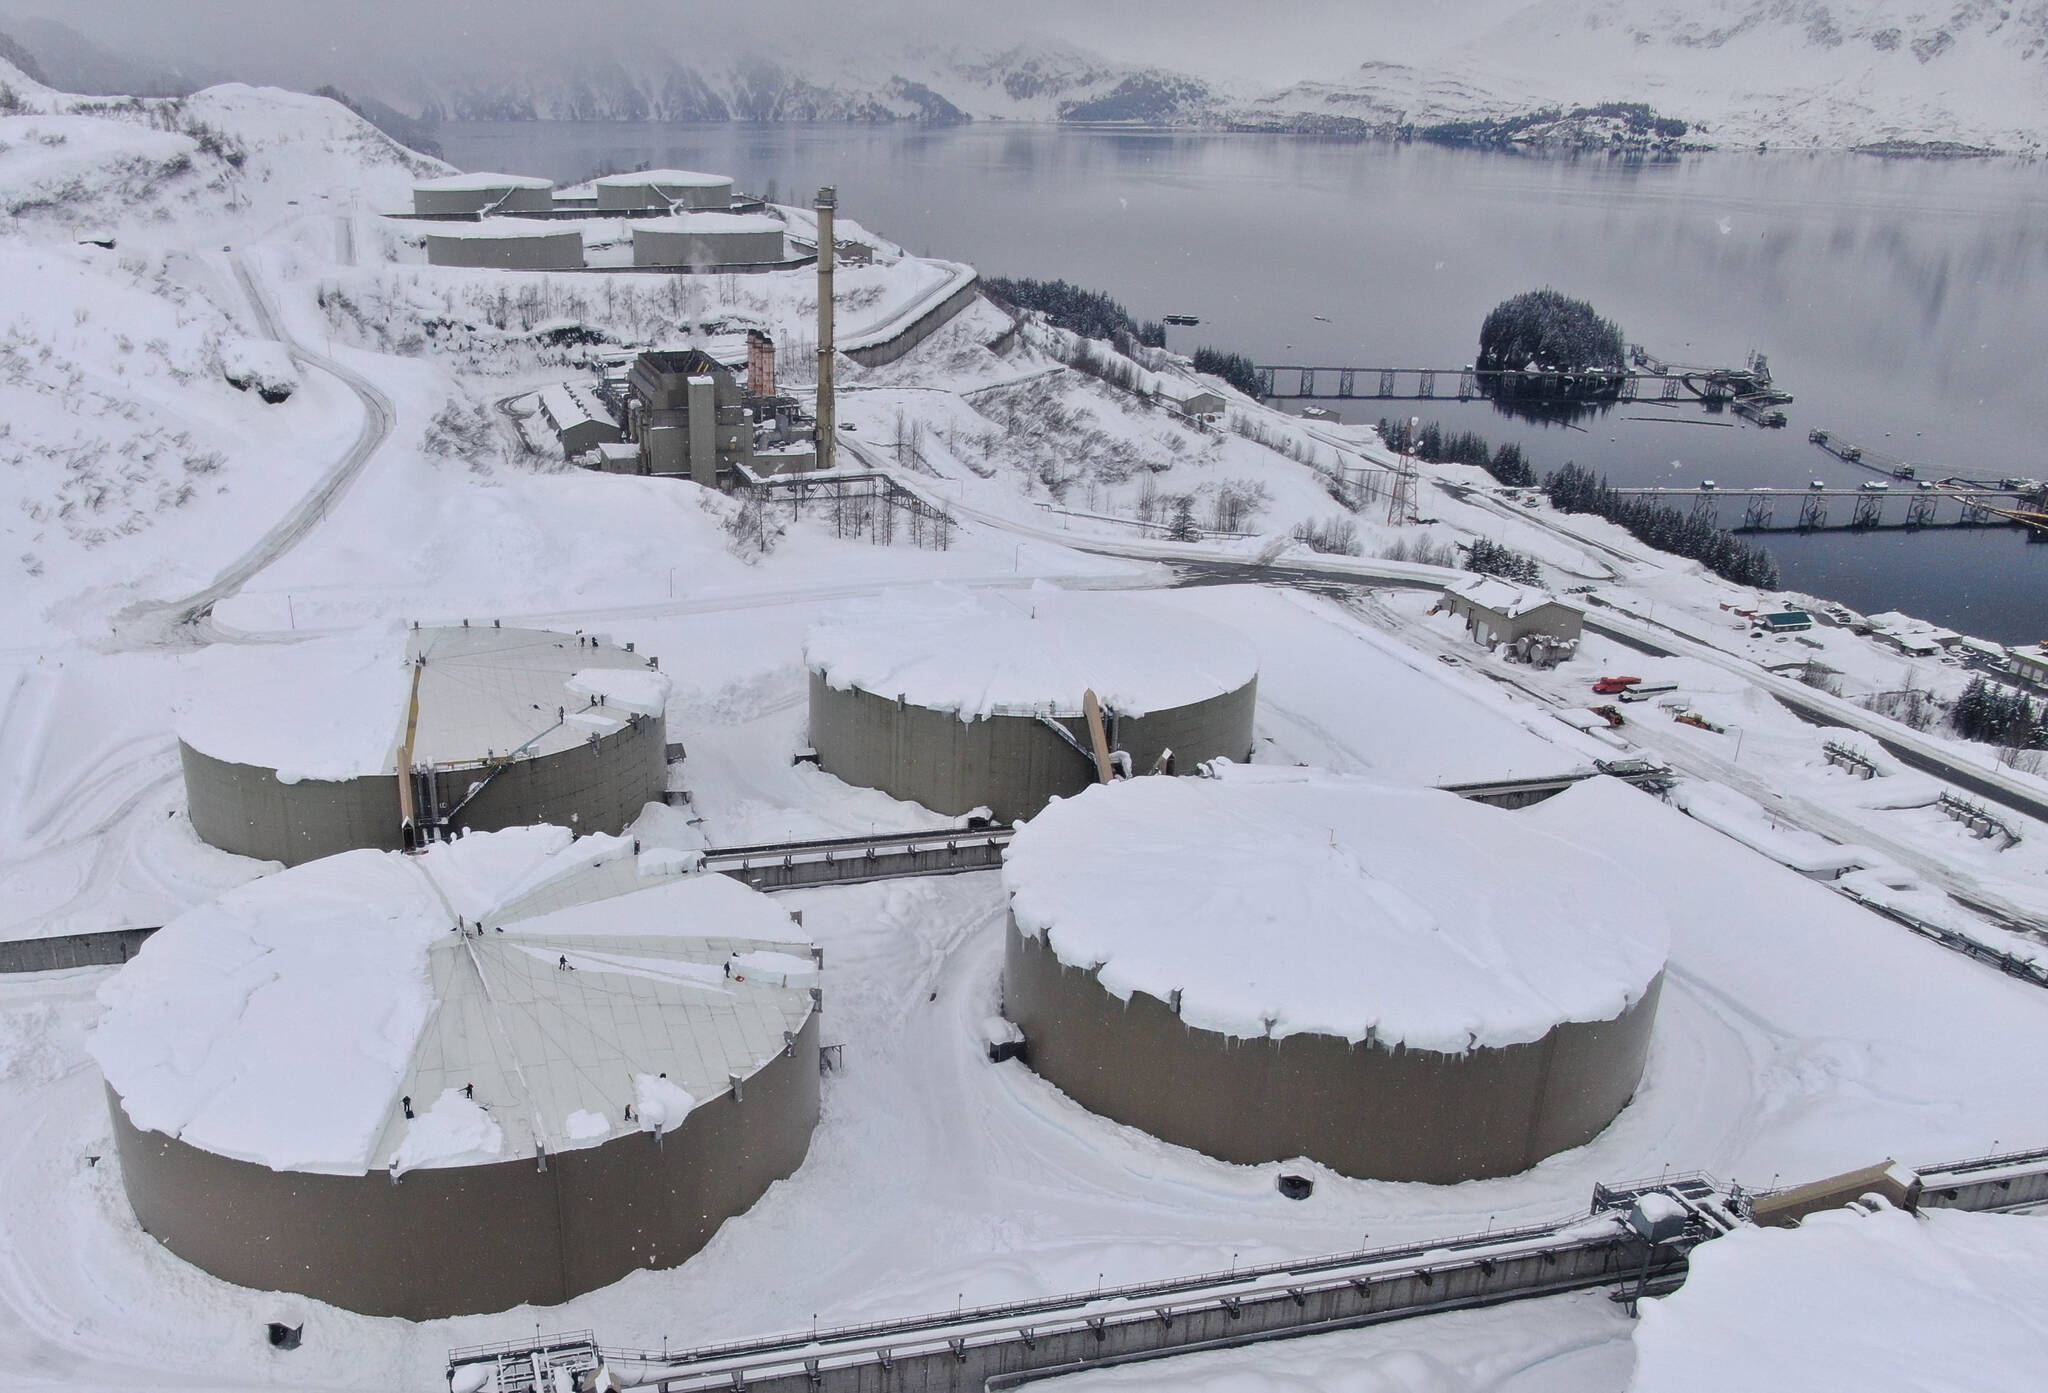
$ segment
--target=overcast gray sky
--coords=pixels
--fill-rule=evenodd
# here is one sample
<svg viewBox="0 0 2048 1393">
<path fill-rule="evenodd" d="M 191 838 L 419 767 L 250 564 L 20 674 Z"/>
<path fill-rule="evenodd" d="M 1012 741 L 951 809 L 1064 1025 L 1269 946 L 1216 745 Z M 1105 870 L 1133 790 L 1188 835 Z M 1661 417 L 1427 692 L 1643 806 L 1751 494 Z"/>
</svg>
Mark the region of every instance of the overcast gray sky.
<svg viewBox="0 0 2048 1393">
<path fill-rule="evenodd" d="M 923 41 L 1006 43 L 1035 32 L 1119 59 L 1273 83 L 1337 72 L 1370 58 L 1414 60 L 1525 4 L 1530 0 L 1467 0 L 1442 8 L 1409 0 L 1030 0 L 669 0 L 222 0 L 0 0 L 0 23 L 23 14 L 53 19 L 132 55 L 159 55 L 178 64 L 205 62 L 257 79 L 307 84 L 331 76 L 347 81 L 380 60 L 473 69 L 483 63 L 525 66 L 566 51 L 605 48 L 632 34 L 648 34 L 684 58 L 714 61 L 744 51 L 779 57 L 823 46 L 885 52 Z"/>
</svg>

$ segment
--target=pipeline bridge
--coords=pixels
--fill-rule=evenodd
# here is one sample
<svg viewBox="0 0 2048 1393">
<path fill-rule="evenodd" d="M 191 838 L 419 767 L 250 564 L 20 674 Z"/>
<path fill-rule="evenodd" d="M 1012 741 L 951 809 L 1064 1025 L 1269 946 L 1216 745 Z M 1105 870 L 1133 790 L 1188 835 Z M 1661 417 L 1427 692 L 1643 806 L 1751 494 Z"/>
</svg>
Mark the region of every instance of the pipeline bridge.
<svg viewBox="0 0 2048 1393">
<path fill-rule="evenodd" d="M 1604 1287 L 1620 1302 L 1671 1291 L 1684 1282 L 1690 1251 L 1751 1222 L 1758 1202 L 1791 1192 L 1751 1192 L 1699 1172 L 1596 1187 L 1588 1209 L 1547 1223 L 924 1315 L 663 1350 L 600 1346 L 591 1330 L 450 1351 L 447 1368 L 450 1387 L 494 1387 L 507 1393 L 550 1388 L 556 1371 L 593 1374 L 601 1366 L 630 1385 L 680 1393 L 977 1393 L 1087 1370 Z M 2048 1203 L 2048 1149 L 2006 1153 L 1920 1167 L 1899 1182 L 1908 1204 L 1982 1212 L 2012 1211 Z M 1858 1200 L 1873 1172 L 1855 1172 L 1801 1189 L 1817 1196 L 1803 1212 Z"/>
<path fill-rule="evenodd" d="M 699 871 L 727 875 L 763 892 L 998 869 L 1015 829 L 1002 823 L 979 826 L 723 847 L 704 851 Z M 124 964 L 160 926 L 140 926 L 31 939 L 0 941 L 0 974 Z M 1511 809 L 1538 802 L 1599 773 L 1657 792 L 1669 787 L 1675 775 L 1668 767 L 1645 760 L 1598 761 L 1594 766 L 1553 775 L 1445 786 L 1445 792 Z"/>
<path fill-rule="evenodd" d="M 1263 400 L 1470 400 L 1495 394 L 1504 385 L 1533 398 L 1597 401 L 1697 400 L 1716 405 L 1732 404 L 1759 424 L 1784 425 L 1783 413 L 1775 409 L 1793 398 L 1770 387 L 1767 372 L 1760 379 L 1753 369 L 1707 368 L 1632 369 L 1575 373 L 1537 370 L 1481 371 L 1470 365 L 1460 368 L 1257 365 L 1260 393 Z"/>
<path fill-rule="evenodd" d="M 1926 481 L 1927 487 L 1910 481 L 1902 487 L 1890 486 L 1882 489 L 1838 487 L 1800 489 L 1615 487 L 1615 495 L 1672 505 L 1719 527 L 1727 517 L 1732 530 L 1740 532 L 1916 529 L 1930 527 L 1989 527 L 2026 526 L 2048 532 L 2048 516 L 2029 512 L 2030 492 L 2019 489 Z"/>
</svg>

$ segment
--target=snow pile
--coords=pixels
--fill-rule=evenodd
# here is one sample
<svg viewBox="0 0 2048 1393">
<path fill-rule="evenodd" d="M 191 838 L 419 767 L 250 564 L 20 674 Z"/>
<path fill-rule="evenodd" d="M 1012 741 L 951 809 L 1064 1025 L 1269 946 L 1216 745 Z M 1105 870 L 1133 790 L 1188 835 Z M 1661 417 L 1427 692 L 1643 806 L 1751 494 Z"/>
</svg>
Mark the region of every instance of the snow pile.
<svg viewBox="0 0 2048 1393">
<path fill-rule="evenodd" d="M 635 1079 L 635 1111 L 641 1130 L 652 1132 L 658 1136 L 681 1125 L 696 1105 L 695 1097 L 663 1075 L 638 1074 Z"/>
<path fill-rule="evenodd" d="M 298 372 L 284 346 L 273 340 L 254 339 L 241 335 L 230 335 L 221 342 L 222 372 L 230 384 L 243 392 L 254 388 L 266 402 L 278 402 L 289 398 L 299 385 Z"/>
<path fill-rule="evenodd" d="M 280 781 L 342 780 L 392 771 L 410 700 L 412 676 L 406 631 L 394 628 L 368 634 L 315 640 L 287 646 L 214 644 L 192 658 L 179 704 L 177 735 L 187 745 L 218 760 L 276 770 Z"/>
<path fill-rule="evenodd" d="M 504 174 L 488 172 L 464 172 L 415 181 L 413 186 L 416 190 L 432 192 L 469 192 L 554 189 L 553 181 L 535 176 Z"/>
<path fill-rule="evenodd" d="M 638 220 L 632 224 L 634 230 L 668 234 L 719 234 L 784 233 L 786 225 L 779 219 L 761 214 L 739 214 L 703 211 L 676 214 L 656 219 Z"/>
<path fill-rule="evenodd" d="M 1047 941 L 1063 963 L 1098 971 L 1102 986 L 1124 1001 L 1138 991 L 1179 1004 L 1187 1024 L 1241 1038 L 1316 1033 L 1449 1053 L 1535 1041 L 1562 1023 L 1613 1020 L 1641 999 L 1664 965 L 1670 931 L 1658 900 L 1623 864 L 1509 813 L 1432 790 L 1406 790 L 1316 771 L 1225 768 L 1220 779 L 1143 777 L 1056 802 L 1018 830 L 1002 873 L 1019 931 Z M 1616 821 L 1610 835 L 1625 839 L 1631 829 Z"/>
<path fill-rule="evenodd" d="M 2019 1393 L 2041 1387 L 2043 1353 L 2048 1350 L 2048 1219 L 1935 1210 L 1918 1217 L 1888 1208 L 1872 1214 L 1846 1209 L 1811 1215 L 1796 1229 L 1742 1229 L 1694 1249 L 1686 1284 L 1671 1296 L 1645 1302 L 1634 1335 L 1636 1362 L 1630 1393 L 1721 1393 L 1734 1389 L 1797 1388 L 1854 1390 L 1858 1393 L 1915 1393 L 1936 1388 L 1969 1388 L 1975 1393 Z"/>
<path fill-rule="evenodd" d="M 403 1139 L 387 1164 L 394 1177 L 422 1167 L 452 1167 L 492 1162 L 503 1157 L 504 1141 L 502 1129 L 489 1113 L 458 1089 L 448 1087 L 429 1108 L 417 1114 L 406 1126 Z"/>
<path fill-rule="evenodd" d="M 1124 594 L 1061 591 L 1041 583 L 1024 594 L 981 593 L 948 586 L 893 591 L 848 607 L 810 629 L 805 642 L 806 663 L 836 689 L 865 691 L 934 710 L 956 712 L 964 722 L 1009 712 L 1080 713 L 1084 691 L 1092 689 L 1105 708 L 1130 717 L 1175 708 L 1239 690 L 1257 678 L 1257 658 L 1234 634 L 1193 616 Z"/>
<path fill-rule="evenodd" d="M 658 169 L 600 176 L 589 183 L 591 188 L 610 188 L 639 189 L 651 186 L 672 189 L 695 188 L 707 189 L 724 187 L 729 189 L 733 182 L 730 176 L 674 169 Z"/>
<path fill-rule="evenodd" d="M 672 686 L 668 677 L 657 670 L 649 668 L 592 668 L 577 671 L 565 683 L 566 690 L 575 695 L 600 700 L 605 706 L 649 716 L 663 715 Z"/>
<path fill-rule="evenodd" d="M 573 225 L 565 228 L 545 221 L 512 217 L 490 217 L 480 221 L 410 222 L 402 231 L 403 237 L 422 242 L 429 236 L 471 240 L 582 239 L 581 229 Z"/>
<path fill-rule="evenodd" d="M 573 1141 L 583 1142 L 601 1139 L 609 1135 L 610 1123 L 603 1115 L 580 1109 L 569 1114 L 564 1123 L 565 1134 Z"/>
<path fill-rule="evenodd" d="M 172 921 L 99 990 L 107 1012 L 90 1042 L 93 1056 L 136 1127 L 170 1134 L 206 1150 L 276 1168 L 360 1174 L 367 1167 L 418 1037 L 435 1008 L 425 970 L 427 945 L 447 934 L 449 916 L 418 867 L 401 855 L 357 850 L 253 882 Z"/>
</svg>

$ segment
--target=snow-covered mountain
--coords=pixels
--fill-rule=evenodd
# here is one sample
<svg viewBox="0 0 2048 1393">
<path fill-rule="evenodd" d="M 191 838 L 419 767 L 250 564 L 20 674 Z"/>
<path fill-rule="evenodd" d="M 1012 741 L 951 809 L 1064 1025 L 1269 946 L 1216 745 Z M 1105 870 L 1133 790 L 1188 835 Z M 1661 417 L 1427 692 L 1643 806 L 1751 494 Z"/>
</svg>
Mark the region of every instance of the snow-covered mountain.
<svg viewBox="0 0 2048 1393">
<path fill-rule="evenodd" d="M 2030 152 L 2048 144 L 2048 4 L 1957 0 L 1937 9 L 1925 0 L 1537 0 L 1446 14 L 1430 43 L 1395 46 L 1370 19 L 1327 24 L 1301 52 L 1302 80 L 1277 87 L 1245 78 L 1220 29 L 1205 61 L 1160 65 L 1137 44 L 1115 59 L 1060 41 L 998 33 L 974 42 L 940 41 L 913 25 L 871 27 L 857 43 L 819 42 L 795 49 L 787 31 L 701 43 L 689 28 L 671 25 L 619 40 L 611 28 L 550 36 L 550 51 L 464 49 L 399 41 L 362 60 L 351 47 L 290 46 L 234 76 L 341 88 L 430 119 L 910 122 L 941 125 L 986 120 L 1314 132 L 1526 144 L 1687 144 L 1723 147 L 1968 147 Z M 221 70 L 202 56 L 124 56 L 117 40 L 41 21 L 14 32 L 59 83 L 134 71 L 163 84 L 178 73 Z"/>
<path fill-rule="evenodd" d="M 1167 70 L 1116 64 L 1064 45 L 1019 45 L 997 50 L 919 49 L 896 54 L 795 61 L 752 56 L 721 63 L 684 63 L 653 50 L 633 57 L 588 57 L 554 66 L 543 77 L 496 70 L 466 74 L 443 72 L 384 82 L 375 89 L 384 99 L 440 119 L 916 122 L 945 125 L 985 119 L 1194 125 L 1209 120 L 1221 103 L 1209 83 Z"/>
<path fill-rule="evenodd" d="M 1964 0 L 1938 8 L 1915 0 L 1552 0 L 1527 7 L 1420 66 L 1368 61 L 1343 79 L 1299 85 L 1256 99 L 1242 115 L 1261 122 L 1287 126 L 1311 113 L 1368 126 L 1502 122 L 1553 109 L 1639 102 L 1689 125 L 1688 139 L 1717 146 L 1788 145 L 1848 147 L 1895 143 L 1939 143 L 2018 150 L 2037 149 L 2048 136 L 2048 6 Z"/>
</svg>

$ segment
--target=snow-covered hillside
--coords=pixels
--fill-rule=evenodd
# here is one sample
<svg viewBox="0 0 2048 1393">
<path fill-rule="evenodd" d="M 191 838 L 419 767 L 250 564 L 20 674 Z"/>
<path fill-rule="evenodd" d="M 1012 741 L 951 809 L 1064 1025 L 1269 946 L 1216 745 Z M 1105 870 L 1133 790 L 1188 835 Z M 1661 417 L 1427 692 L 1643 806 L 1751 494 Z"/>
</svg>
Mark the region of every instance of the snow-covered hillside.
<svg viewBox="0 0 2048 1393">
<path fill-rule="evenodd" d="M 1563 0 L 1531 5 L 1420 66 L 1368 61 L 1346 79 L 1297 87 L 1260 98 L 1251 109 L 1280 125 L 1311 112 L 1426 128 L 1440 124 L 1504 120 L 1550 109 L 1645 102 L 1660 115 L 1688 122 L 1687 140 L 1705 145 L 1854 147 L 1930 143 L 2035 151 L 2048 139 L 2048 10 L 1972 0 L 1937 9 L 1912 0 Z"/>
</svg>

